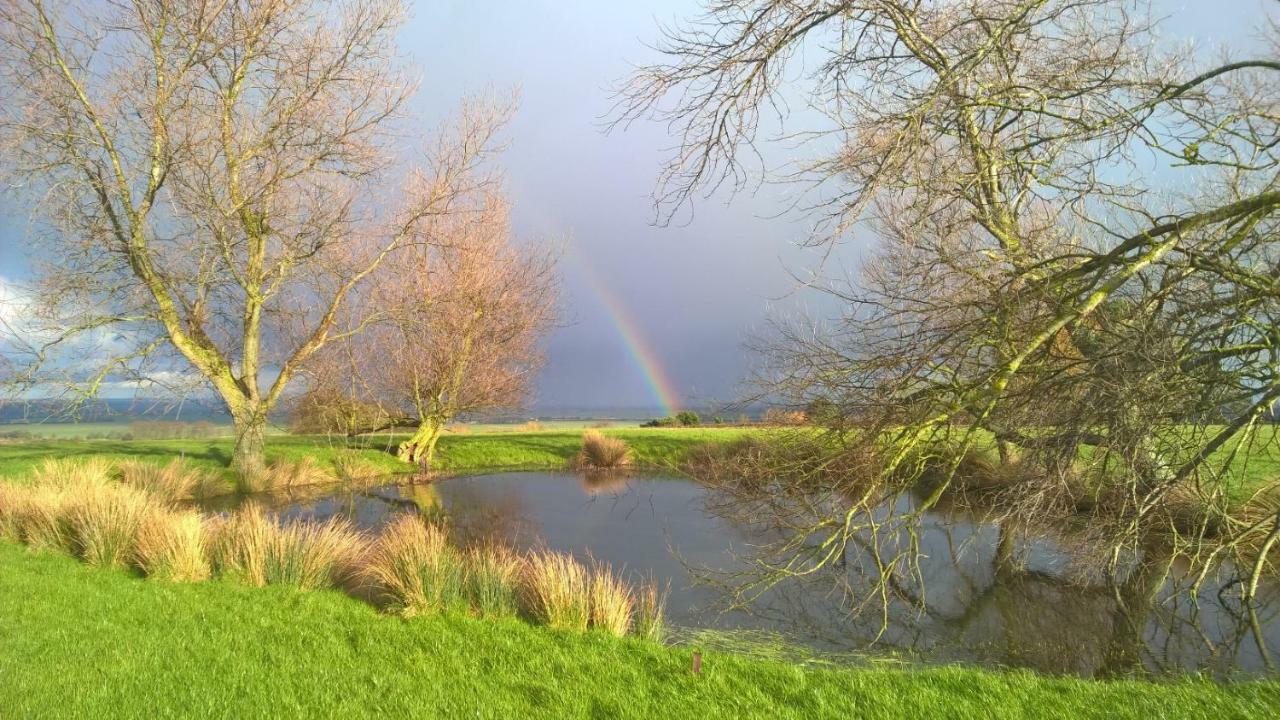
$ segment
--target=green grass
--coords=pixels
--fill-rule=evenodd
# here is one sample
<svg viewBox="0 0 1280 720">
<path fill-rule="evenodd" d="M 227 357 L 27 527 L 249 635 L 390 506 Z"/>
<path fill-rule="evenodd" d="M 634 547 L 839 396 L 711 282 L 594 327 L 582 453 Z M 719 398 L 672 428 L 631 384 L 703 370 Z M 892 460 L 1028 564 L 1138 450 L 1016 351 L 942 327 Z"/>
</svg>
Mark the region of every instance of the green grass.
<svg viewBox="0 0 1280 720">
<path fill-rule="evenodd" d="M 44 440 L 0 443 L 0 478 L 18 479 L 48 457 L 88 458 L 97 456 L 119 461 L 133 459 L 163 463 L 179 456 L 194 465 L 216 470 L 227 470 L 233 442 L 228 438 L 166 440 Z M 439 470 L 456 472 L 483 469 L 541 469 L 564 468 L 580 447 L 581 432 L 569 430 L 548 430 L 531 432 L 447 433 L 439 442 L 437 466 Z M 339 454 L 350 447 L 357 448 L 361 458 L 391 473 L 411 470 L 391 453 L 403 436 L 380 435 L 353 439 L 312 436 L 274 435 L 267 440 L 267 460 L 300 461 L 307 456 L 328 467 Z M 602 431 L 623 438 L 631 445 L 638 465 L 659 467 L 677 463 L 689 449 L 709 440 L 733 440 L 756 430 L 737 428 L 709 428 L 669 429 L 627 428 Z"/>
<path fill-rule="evenodd" d="M 705 651 L 701 677 L 690 674 L 692 648 L 668 648 L 642 640 L 546 630 L 517 620 L 479 620 L 453 615 L 403 619 L 380 615 L 366 604 L 331 591 L 305 593 L 285 587 L 254 589 L 223 582 L 177 584 L 143 581 L 123 571 L 91 568 L 64 556 L 33 553 L 11 543 L 0 544 L 0 717 L 390 717 L 854 718 L 1193 718 L 1273 717 L 1280 709 L 1280 683 L 1259 681 L 1222 685 L 1192 678 L 1166 683 L 1089 681 L 969 669 L 806 669 L 784 663 Z"/>
</svg>

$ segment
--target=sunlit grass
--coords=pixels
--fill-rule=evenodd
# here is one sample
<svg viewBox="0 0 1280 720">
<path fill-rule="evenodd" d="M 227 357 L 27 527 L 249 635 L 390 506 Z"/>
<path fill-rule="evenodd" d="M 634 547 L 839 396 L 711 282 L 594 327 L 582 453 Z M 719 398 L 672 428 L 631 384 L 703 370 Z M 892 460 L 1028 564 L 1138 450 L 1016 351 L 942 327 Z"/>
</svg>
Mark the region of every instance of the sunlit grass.
<svg viewBox="0 0 1280 720">
<path fill-rule="evenodd" d="M 0 541 L 0 713 L 6 717 L 272 717 L 693 718 L 867 718 L 875 720 L 906 718 L 1131 718 L 1135 720 L 1195 718 L 1267 718 L 1280 706 L 1280 684 L 1273 681 L 1219 684 L 1196 677 L 1166 682 L 1096 681 L 954 667 L 907 670 L 896 668 L 806 669 L 785 662 L 740 657 L 710 648 L 674 647 L 598 633 L 556 633 L 515 620 L 477 620 L 461 614 L 438 614 L 401 622 L 386 618 L 368 605 L 335 592 L 303 592 L 281 585 L 256 590 L 222 582 L 156 585 L 119 571 L 90 568 L 62 555 L 30 553 L 17 545 Z M 692 651 L 703 653 L 702 675 L 690 673 Z"/>
<path fill-rule="evenodd" d="M 189 510 L 175 510 L 154 506 L 147 512 L 138 529 L 135 556 L 138 567 L 149 577 L 174 581 L 195 582 L 209 579 L 212 573 L 206 538 L 206 523 L 197 512 Z"/>
<path fill-rule="evenodd" d="M 465 567 L 459 552 L 448 543 L 446 533 L 437 525 L 426 523 L 413 515 L 402 515 L 386 526 L 373 546 L 365 570 L 366 576 L 373 582 L 383 602 L 392 608 L 410 616 L 466 607 L 465 588 Z"/>
<path fill-rule="evenodd" d="M 587 630 L 591 616 L 590 575 L 586 568 L 569 554 L 549 551 L 535 552 L 528 558 L 522 588 L 522 598 L 525 610 L 535 621 L 555 629 Z"/>
</svg>

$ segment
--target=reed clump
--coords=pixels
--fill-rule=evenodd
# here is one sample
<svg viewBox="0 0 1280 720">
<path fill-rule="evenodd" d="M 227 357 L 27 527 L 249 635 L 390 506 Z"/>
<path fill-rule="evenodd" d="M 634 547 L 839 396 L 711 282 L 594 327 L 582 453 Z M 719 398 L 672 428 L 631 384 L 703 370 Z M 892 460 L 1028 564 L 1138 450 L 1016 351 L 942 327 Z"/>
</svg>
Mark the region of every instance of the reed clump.
<svg viewBox="0 0 1280 720">
<path fill-rule="evenodd" d="M 71 532 L 72 544 L 77 555 L 92 565 L 124 567 L 132 560 L 140 526 L 144 516 L 155 502 L 144 493 L 122 485 L 91 485 L 68 490 L 64 506 L 64 516 Z"/>
<path fill-rule="evenodd" d="M 519 583 L 525 560 L 518 554 L 505 546 L 497 545 L 487 545 L 467 553 L 466 572 L 466 594 L 468 602 L 475 613 L 483 617 L 502 617 L 516 615 L 519 607 Z"/>
<path fill-rule="evenodd" d="M 410 615 L 458 610 L 489 618 L 522 615 L 553 628 L 583 631 L 591 626 L 616 635 L 660 636 L 662 600 L 654 587 L 634 588 L 605 565 L 588 568 L 568 554 L 546 551 L 524 555 L 502 545 L 486 545 L 463 551 L 452 545 L 443 526 L 406 514 L 394 519 L 376 538 L 365 537 L 344 520 L 280 522 L 254 502 L 231 514 L 207 516 L 174 502 L 200 485 L 199 476 L 178 465 L 129 464 L 123 467 L 60 461 L 42 465 L 35 485 L 0 484 L 0 537 L 20 541 L 34 548 L 58 549 L 94 565 L 138 567 L 148 578 L 195 583 L 218 575 L 253 586 L 288 584 L 304 589 L 342 588 L 366 597 L 369 589 L 382 606 Z"/>
<path fill-rule="evenodd" d="M 31 485 L 52 488 L 98 486 L 110 484 L 113 480 L 114 468 L 111 462 L 101 458 L 78 459 L 48 458 L 31 473 Z"/>
<path fill-rule="evenodd" d="M 206 521 L 195 511 L 180 511 L 167 508 L 153 507 L 146 514 L 139 525 L 135 547 L 135 563 L 148 577 L 179 582 L 196 582 L 209 579 L 213 573 L 206 540 Z"/>
<path fill-rule="evenodd" d="M 272 461 L 262 472 L 239 480 L 238 490 L 245 493 L 256 493 L 336 483 L 339 477 L 310 457 L 305 457 L 297 461 L 278 459 Z"/>
<path fill-rule="evenodd" d="M 193 467 L 180 459 L 175 459 L 163 465 L 129 459 L 118 464 L 119 480 L 124 484 L 146 492 L 158 498 L 170 501 L 186 500 L 214 495 L 227 488 L 226 482 L 216 473 Z"/>
<path fill-rule="evenodd" d="M 333 464 L 338 480 L 345 486 L 353 488 L 368 488 L 383 480 L 387 473 L 384 469 L 362 457 L 357 452 L 349 451 L 343 451 L 334 458 Z"/>
<path fill-rule="evenodd" d="M 651 579 L 640 584 L 639 588 L 635 591 L 634 624 L 632 628 L 632 634 L 645 639 L 660 642 L 664 639 L 665 631 L 664 615 L 667 596 L 667 590 L 660 587 L 656 580 Z"/>
<path fill-rule="evenodd" d="M 249 503 L 219 523 L 212 535 L 211 551 L 212 563 L 217 572 L 252 586 L 265 586 L 267 582 L 267 559 L 279 529 L 256 503 Z"/>
<path fill-rule="evenodd" d="M 569 554 L 549 551 L 535 552 L 528 558 L 522 590 L 522 599 L 525 611 L 535 621 L 556 629 L 585 630 L 589 625 L 591 614 L 590 589 L 590 579 L 588 570 Z"/>
<path fill-rule="evenodd" d="M 365 568 L 365 574 L 385 604 L 408 616 L 466 607 L 465 583 L 466 575 L 463 558 L 457 550 L 448 544 L 445 532 L 437 525 L 424 522 L 416 516 L 405 515 L 396 519 L 385 528 L 372 547 Z"/>
<path fill-rule="evenodd" d="M 604 434 L 594 430 L 586 430 L 582 436 L 582 446 L 575 459 L 575 466 L 584 469 L 599 469 L 624 467 L 630 465 L 632 460 L 632 454 L 630 448 L 624 440 Z"/>
<path fill-rule="evenodd" d="M 589 590 L 590 612 L 590 627 L 601 629 L 616 636 L 625 636 L 631 628 L 635 600 L 635 596 L 629 584 L 616 575 L 608 565 L 597 565 L 593 570 Z"/>
</svg>

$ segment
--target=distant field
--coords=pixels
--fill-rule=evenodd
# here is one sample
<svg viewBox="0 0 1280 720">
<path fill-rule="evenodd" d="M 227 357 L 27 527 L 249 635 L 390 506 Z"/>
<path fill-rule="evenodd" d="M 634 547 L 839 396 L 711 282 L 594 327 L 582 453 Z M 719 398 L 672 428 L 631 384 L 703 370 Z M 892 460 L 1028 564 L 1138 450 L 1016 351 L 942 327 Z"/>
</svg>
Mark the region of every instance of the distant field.
<svg viewBox="0 0 1280 720">
<path fill-rule="evenodd" d="M 0 477 L 18 478 L 48 457 L 136 459 L 164 462 L 179 457 L 193 464 L 224 471 L 230 460 L 232 440 L 227 438 L 160 440 L 80 440 L 64 438 L 0 443 Z M 580 447 L 581 430 L 502 431 L 447 433 L 440 440 L 436 468 L 443 471 L 498 469 L 548 469 L 565 467 Z M 343 452 L 356 452 L 365 460 L 394 473 L 413 469 L 393 456 L 394 450 L 405 435 L 379 435 L 356 438 L 276 434 L 268 439 L 267 459 L 297 461 L 307 457 L 326 465 Z M 742 428 L 653 428 L 621 427 L 602 430 L 629 441 L 637 464 L 659 467 L 677 464 L 690 449 L 709 440 L 733 440 L 758 430 Z"/>
<path fill-rule="evenodd" d="M 638 465 L 656 468 L 678 465 L 691 448 L 710 441 L 727 441 L 770 431 L 762 427 L 708 426 L 685 428 L 641 428 L 633 421 L 553 421 L 533 425 L 529 423 L 456 425 L 440 439 L 435 468 L 447 472 L 506 469 L 552 469 L 565 467 L 580 448 L 582 430 L 593 426 L 629 442 Z M 138 458 L 164 462 L 176 457 L 212 469 L 225 470 L 230 460 L 231 447 L 230 426 L 219 426 L 215 437 L 172 439 L 121 439 L 127 424 L 33 425 L 49 432 L 43 439 L 5 440 L 0 428 L 0 477 L 18 477 L 47 457 L 83 457 L 100 456 L 118 460 Z M 353 452 L 390 473 L 412 469 L 394 457 L 394 449 L 407 435 L 394 433 L 359 437 L 290 435 L 277 427 L 268 441 L 268 460 L 282 459 L 296 462 L 307 457 L 322 464 L 330 464 L 339 453 Z M 1229 445 L 1216 453 L 1215 460 L 1230 460 L 1233 476 L 1226 490 L 1235 502 L 1245 502 L 1256 490 L 1280 479 L 1280 437 L 1275 426 L 1261 427 L 1252 446 L 1236 448 Z M 84 439 L 106 435 L 112 439 Z"/>
</svg>

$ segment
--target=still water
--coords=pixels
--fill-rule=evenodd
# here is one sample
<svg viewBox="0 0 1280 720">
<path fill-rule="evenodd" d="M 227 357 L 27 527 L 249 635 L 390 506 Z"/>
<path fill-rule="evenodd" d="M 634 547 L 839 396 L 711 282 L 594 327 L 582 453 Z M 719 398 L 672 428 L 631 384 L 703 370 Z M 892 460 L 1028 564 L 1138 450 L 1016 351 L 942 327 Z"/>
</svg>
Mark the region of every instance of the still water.
<svg viewBox="0 0 1280 720">
<path fill-rule="evenodd" d="M 920 590 L 925 607 L 892 601 L 886 617 L 875 602 L 862 612 L 851 612 L 868 583 L 852 562 L 806 581 L 786 580 L 742 608 L 726 610 L 732 596 L 725 583 L 748 569 L 754 553 L 777 536 L 764 524 L 726 510 L 724 499 L 693 481 L 663 477 L 602 477 L 540 472 L 470 476 L 417 485 L 390 485 L 317 497 L 276 495 L 254 498 L 285 519 L 345 517 L 362 529 L 374 531 L 398 513 L 411 512 L 447 518 L 453 538 L 462 544 L 496 539 L 518 548 L 544 547 L 607 563 L 619 570 L 670 585 L 667 621 L 678 628 L 724 630 L 741 637 L 776 637 L 826 653 L 857 653 L 866 658 L 881 655 L 926 663 L 965 662 L 1087 676 L 1150 673 L 1206 672 L 1218 676 L 1266 674 L 1280 649 L 1280 588 L 1269 586 L 1252 614 L 1243 611 L 1231 584 L 1236 575 L 1228 566 L 1211 573 L 1196 594 L 1189 593 L 1177 564 L 1153 577 L 1133 572 L 1119 584 L 1084 581 L 1074 569 L 1070 543 L 1048 534 L 1020 539 L 1017 564 L 997 562 L 1000 527 L 960 511 L 930 513 L 921 529 Z M 210 501 L 208 510 L 230 510 L 238 500 L 227 498 Z M 902 509 L 909 508 L 912 498 L 901 498 Z"/>
</svg>

